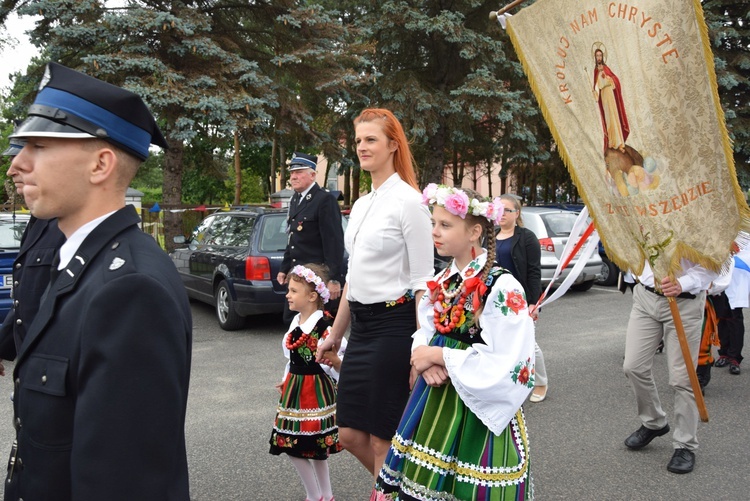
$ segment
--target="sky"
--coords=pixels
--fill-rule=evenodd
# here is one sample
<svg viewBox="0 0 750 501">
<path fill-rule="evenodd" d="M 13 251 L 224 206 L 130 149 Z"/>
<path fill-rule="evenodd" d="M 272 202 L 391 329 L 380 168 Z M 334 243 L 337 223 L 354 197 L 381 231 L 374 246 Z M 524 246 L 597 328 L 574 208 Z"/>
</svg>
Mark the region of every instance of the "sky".
<svg viewBox="0 0 750 501">
<path fill-rule="evenodd" d="M 19 18 L 12 12 L 8 18 L 5 25 L 6 31 L 11 39 L 9 45 L 2 51 L 0 51 L 0 93 L 6 95 L 10 86 L 9 74 L 19 71 L 25 71 L 31 59 L 38 54 L 37 49 L 30 43 L 25 31 L 34 28 L 35 16 L 24 16 Z"/>
</svg>

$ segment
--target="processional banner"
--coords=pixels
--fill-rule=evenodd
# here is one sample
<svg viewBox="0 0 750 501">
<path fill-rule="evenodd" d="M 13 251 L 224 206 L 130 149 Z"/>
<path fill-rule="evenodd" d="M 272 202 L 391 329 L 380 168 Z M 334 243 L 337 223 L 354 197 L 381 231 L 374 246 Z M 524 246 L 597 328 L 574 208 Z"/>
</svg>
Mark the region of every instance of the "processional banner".
<svg viewBox="0 0 750 501">
<path fill-rule="evenodd" d="M 731 145 L 720 104 L 712 56 L 701 5 L 698 0 L 640 0 L 621 2 L 598 0 L 539 0 L 507 20 L 507 29 L 562 156 L 590 212 L 609 257 L 620 267 L 639 273 L 647 259 L 659 279 L 675 273 L 683 256 L 712 270 L 720 270 L 739 231 L 748 229 L 750 211 L 736 178 Z"/>
</svg>

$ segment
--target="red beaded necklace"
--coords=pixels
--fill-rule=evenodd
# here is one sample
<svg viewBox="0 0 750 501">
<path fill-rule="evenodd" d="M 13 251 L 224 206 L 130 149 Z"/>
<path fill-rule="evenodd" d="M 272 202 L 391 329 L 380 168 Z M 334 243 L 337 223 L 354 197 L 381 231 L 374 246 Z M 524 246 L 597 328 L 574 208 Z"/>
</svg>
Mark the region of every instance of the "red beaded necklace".
<svg viewBox="0 0 750 501">
<path fill-rule="evenodd" d="M 285 345 L 288 350 L 293 351 L 306 344 L 311 334 L 306 333 L 302 333 L 302 334 L 295 342 L 291 343 L 291 333 L 285 338 Z"/>
<path fill-rule="evenodd" d="M 448 281 L 444 281 L 441 286 L 434 303 L 434 324 L 437 331 L 443 334 L 445 334 L 455 329 L 463 314 L 465 309 L 465 304 L 469 292 L 466 292 L 465 281 L 462 282 L 461 286 L 451 293 L 447 291 Z M 444 325 L 440 320 L 445 307 L 451 306 L 447 316 L 448 324 Z M 451 305 L 452 300 L 459 294 L 459 297 L 455 304 Z M 448 273 L 449 269 L 448 267 L 442 277 Z M 445 298 L 449 301 L 444 302 Z"/>
</svg>

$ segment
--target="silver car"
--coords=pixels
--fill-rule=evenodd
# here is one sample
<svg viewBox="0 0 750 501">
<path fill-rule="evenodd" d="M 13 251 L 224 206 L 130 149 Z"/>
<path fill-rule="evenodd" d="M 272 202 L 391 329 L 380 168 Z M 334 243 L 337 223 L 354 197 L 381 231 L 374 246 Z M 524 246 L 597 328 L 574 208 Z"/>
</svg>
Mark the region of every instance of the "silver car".
<svg viewBox="0 0 750 501">
<path fill-rule="evenodd" d="M 524 226 L 533 231 L 539 240 L 541 248 L 541 280 L 543 290 L 550 283 L 574 224 L 578 216 L 578 212 L 551 208 L 537 207 L 523 207 L 521 213 Z M 596 251 L 589 259 L 586 265 L 571 287 L 575 291 L 585 291 L 591 288 L 600 276 L 602 268 L 602 259 Z M 577 261 L 576 256 L 555 282 L 558 286 L 567 276 Z"/>
</svg>

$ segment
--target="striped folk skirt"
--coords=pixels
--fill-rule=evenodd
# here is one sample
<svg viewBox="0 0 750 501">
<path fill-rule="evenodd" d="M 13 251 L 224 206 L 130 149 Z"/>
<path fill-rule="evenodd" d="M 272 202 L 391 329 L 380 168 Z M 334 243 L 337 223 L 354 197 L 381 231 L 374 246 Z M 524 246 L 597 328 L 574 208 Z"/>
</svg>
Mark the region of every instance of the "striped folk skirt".
<svg viewBox="0 0 750 501">
<path fill-rule="evenodd" d="M 334 381 L 326 374 L 294 374 L 293 370 L 287 376 L 283 384 L 274 426 L 270 440 L 270 453 L 276 455 L 284 453 L 296 457 L 320 460 L 327 459 L 329 455 L 342 450 L 338 440 L 338 428 L 336 424 L 336 390 Z"/>
<path fill-rule="evenodd" d="M 475 500 L 480 501 L 533 499 L 530 473 L 527 429 L 521 408 L 499 436 L 492 433 L 463 402 L 450 382 L 440 387 L 430 387 L 419 377 L 410 398 L 371 497 L 372 501 L 387 500 Z M 430 344 L 465 349 L 467 344 L 438 334 Z"/>
</svg>

